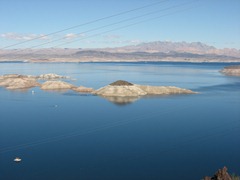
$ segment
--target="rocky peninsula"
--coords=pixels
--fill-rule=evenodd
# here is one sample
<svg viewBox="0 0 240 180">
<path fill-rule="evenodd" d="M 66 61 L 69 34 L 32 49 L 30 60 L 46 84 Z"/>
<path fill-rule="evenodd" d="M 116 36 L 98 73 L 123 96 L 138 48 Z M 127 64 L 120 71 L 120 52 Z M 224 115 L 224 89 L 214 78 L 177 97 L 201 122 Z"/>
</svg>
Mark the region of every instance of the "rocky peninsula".
<svg viewBox="0 0 240 180">
<path fill-rule="evenodd" d="M 220 71 L 220 72 L 226 75 L 233 76 L 240 76 L 240 65 L 234 65 L 236 66 L 231 66 L 223 67 L 225 68 Z"/>
</svg>

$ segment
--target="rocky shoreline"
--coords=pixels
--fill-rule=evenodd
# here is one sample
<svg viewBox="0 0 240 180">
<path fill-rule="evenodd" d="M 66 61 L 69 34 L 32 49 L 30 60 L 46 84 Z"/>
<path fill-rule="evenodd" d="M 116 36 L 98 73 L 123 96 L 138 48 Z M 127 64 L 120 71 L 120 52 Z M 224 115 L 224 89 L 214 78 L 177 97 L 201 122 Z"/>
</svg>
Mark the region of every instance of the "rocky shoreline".
<svg viewBox="0 0 240 180">
<path fill-rule="evenodd" d="M 223 67 L 225 68 L 220 71 L 220 72 L 226 75 L 233 76 L 240 76 L 240 65 L 235 65 L 237 66 L 231 66 Z"/>
</svg>

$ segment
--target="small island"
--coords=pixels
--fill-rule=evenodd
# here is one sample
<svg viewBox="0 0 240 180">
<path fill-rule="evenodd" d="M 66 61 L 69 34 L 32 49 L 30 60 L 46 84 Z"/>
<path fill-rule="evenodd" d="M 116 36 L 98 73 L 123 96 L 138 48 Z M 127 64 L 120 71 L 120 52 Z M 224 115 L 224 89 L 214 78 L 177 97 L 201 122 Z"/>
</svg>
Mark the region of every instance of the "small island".
<svg viewBox="0 0 240 180">
<path fill-rule="evenodd" d="M 77 86 L 61 80 L 62 79 L 69 79 L 69 77 L 55 74 L 45 74 L 37 76 L 29 75 L 11 74 L 8 74 L 0 76 L 0 87 L 4 87 L 9 90 L 18 90 L 27 89 L 35 87 L 40 87 L 40 89 L 47 91 L 66 91 L 71 90 L 80 93 L 86 93 L 100 96 L 105 98 L 111 102 L 118 104 L 126 104 L 131 103 L 137 100 L 142 97 L 151 96 L 156 96 L 178 94 L 193 94 L 197 93 L 190 90 L 172 86 L 158 86 L 140 85 L 131 83 L 123 80 L 119 80 L 109 84 L 109 85 L 100 88 L 96 90 L 92 88 L 81 86 Z"/>
<path fill-rule="evenodd" d="M 225 68 L 220 71 L 220 72 L 226 75 L 233 76 L 240 76 L 240 65 L 234 65 L 236 66 L 231 66 L 223 67 Z"/>
<path fill-rule="evenodd" d="M 43 90 L 56 90 L 54 91 L 63 90 L 73 90 L 73 91 L 86 93 L 86 92 L 90 93 L 94 90 L 92 88 L 88 88 L 83 86 L 78 87 L 69 83 L 62 81 L 59 80 L 62 79 L 71 79 L 68 77 L 50 73 L 51 74 L 43 74 L 38 76 L 28 75 L 12 74 L 8 74 L 0 76 L 0 87 L 5 87 L 6 89 L 13 90 L 30 89 L 28 88 L 39 87 Z M 38 80 L 44 81 L 46 81 L 41 84 Z"/>
<path fill-rule="evenodd" d="M 95 94 L 103 96 L 112 97 L 133 97 L 151 95 L 161 95 L 180 94 L 193 94 L 196 93 L 192 91 L 187 89 L 184 89 L 172 86 L 153 86 L 143 85 L 133 84 L 129 82 L 123 80 L 119 80 L 117 81 L 112 83 L 93 92 Z"/>
</svg>

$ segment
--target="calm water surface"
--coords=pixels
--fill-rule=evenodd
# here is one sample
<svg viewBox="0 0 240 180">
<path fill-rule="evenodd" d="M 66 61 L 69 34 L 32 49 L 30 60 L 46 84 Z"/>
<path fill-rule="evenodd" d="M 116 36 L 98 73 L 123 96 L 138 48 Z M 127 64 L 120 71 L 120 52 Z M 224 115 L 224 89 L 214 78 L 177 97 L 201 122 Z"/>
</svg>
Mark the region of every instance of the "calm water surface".
<svg viewBox="0 0 240 180">
<path fill-rule="evenodd" d="M 38 75 L 45 73 L 55 73 L 69 76 L 76 80 L 67 80 L 78 86 L 82 85 L 96 89 L 106 85 L 116 80 L 123 79 L 137 84 L 160 85 L 169 85 L 192 89 L 200 94 L 188 95 L 151 97 L 141 98 L 130 104 L 124 105 L 119 105 L 97 96 L 79 94 L 71 91 L 65 92 L 56 92 L 42 91 L 38 88 L 34 88 L 27 91 L 10 91 L 0 88 L 0 180 L 41 180 L 45 179 L 70 180 L 93 180 L 97 179 L 112 180 L 124 179 L 137 180 L 143 179 L 170 180 L 199 180 L 206 175 L 210 175 L 223 166 L 227 166 L 230 172 L 240 173 L 240 87 L 240 78 L 221 75 L 218 71 L 228 64 L 221 64 L 163 63 L 69 63 L 47 64 L 41 63 L 37 64 L 25 63 L 0 63 L 0 74 L 14 73 Z M 18 156 L 22 158 L 22 162 L 18 164 L 13 162 L 13 159 Z M 36 91 L 33 95 L 32 90 Z"/>
</svg>

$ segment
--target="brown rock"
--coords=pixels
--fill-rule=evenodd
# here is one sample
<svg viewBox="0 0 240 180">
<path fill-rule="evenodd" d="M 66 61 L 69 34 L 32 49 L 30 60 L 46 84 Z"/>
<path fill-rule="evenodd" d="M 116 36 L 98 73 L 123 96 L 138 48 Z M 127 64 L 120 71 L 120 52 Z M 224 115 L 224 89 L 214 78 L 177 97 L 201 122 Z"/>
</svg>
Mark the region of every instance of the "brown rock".
<svg viewBox="0 0 240 180">
<path fill-rule="evenodd" d="M 204 180 L 232 180 L 231 176 L 228 174 L 227 169 L 226 167 L 223 167 L 223 169 L 219 169 L 215 174 L 213 177 L 205 177 Z"/>
<path fill-rule="evenodd" d="M 115 86 L 132 86 L 133 84 L 123 80 L 120 80 L 116 81 L 108 85 Z"/>
<path fill-rule="evenodd" d="M 40 86 L 40 84 L 35 80 L 37 79 L 21 75 L 3 75 L 5 76 L 1 76 L 0 81 L 0 86 L 2 86 L 8 89 L 25 89 L 33 87 Z"/>
<path fill-rule="evenodd" d="M 233 76 L 240 76 L 240 65 L 235 65 L 237 66 L 231 66 L 223 67 L 225 68 L 220 71 L 221 72 L 226 75 Z"/>
</svg>

